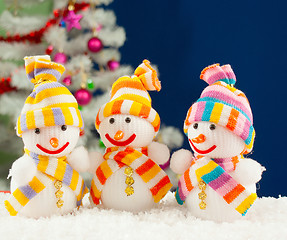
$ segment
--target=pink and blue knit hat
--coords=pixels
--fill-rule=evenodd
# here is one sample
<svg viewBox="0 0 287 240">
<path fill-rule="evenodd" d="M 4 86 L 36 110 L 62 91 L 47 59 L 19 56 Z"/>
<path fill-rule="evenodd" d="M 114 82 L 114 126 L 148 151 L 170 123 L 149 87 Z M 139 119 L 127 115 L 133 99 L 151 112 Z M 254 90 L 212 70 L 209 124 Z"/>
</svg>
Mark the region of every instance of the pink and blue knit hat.
<svg viewBox="0 0 287 240">
<path fill-rule="evenodd" d="M 242 139 L 245 143 L 246 147 L 244 154 L 251 152 L 253 146 L 255 135 L 255 131 L 253 125 L 253 118 L 251 109 L 247 98 L 244 93 L 233 86 L 236 82 L 236 77 L 230 65 L 219 66 L 219 64 L 215 64 L 205 68 L 201 73 L 200 78 L 210 85 L 204 89 L 200 97 L 189 109 L 184 124 L 184 130 L 186 134 L 188 129 L 193 122 L 200 121 L 206 121 L 215 123 L 227 128 Z"/>
</svg>

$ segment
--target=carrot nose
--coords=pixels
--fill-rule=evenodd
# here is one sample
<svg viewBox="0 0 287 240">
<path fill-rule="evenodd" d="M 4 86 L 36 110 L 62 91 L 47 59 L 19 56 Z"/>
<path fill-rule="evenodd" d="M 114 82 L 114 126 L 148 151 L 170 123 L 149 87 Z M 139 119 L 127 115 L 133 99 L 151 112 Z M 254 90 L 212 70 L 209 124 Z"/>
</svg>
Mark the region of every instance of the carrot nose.
<svg viewBox="0 0 287 240">
<path fill-rule="evenodd" d="M 206 138 L 206 136 L 202 134 L 201 133 L 198 137 L 194 138 L 192 138 L 192 142 L 197 143 L 201 143 L 205 142 Z"/>
<path fill-rule="evenodd" d="M 55 148 L 57 148 L 59 144 L 59 140 L 56 138 L 51 138 L 50 141 L 51 146 Z"/>
<path fill-rule="evenodd" d="M 123 132 L 119 130 L 119 132 L 118 130 L 114 137 L 115 140 L 120 140 L 124 137 L 124 133 Z"/>
</svg>

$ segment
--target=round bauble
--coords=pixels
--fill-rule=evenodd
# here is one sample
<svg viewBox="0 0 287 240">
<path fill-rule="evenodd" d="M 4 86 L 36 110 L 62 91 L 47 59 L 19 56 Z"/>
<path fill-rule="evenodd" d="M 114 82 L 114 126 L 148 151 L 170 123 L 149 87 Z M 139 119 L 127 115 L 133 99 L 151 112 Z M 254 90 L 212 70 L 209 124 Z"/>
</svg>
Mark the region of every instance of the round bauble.
<svg viewBox="0 0 287 240">
<path fill-rule="evenodd" d="M 96 37 L 92 37 L 88 42 L 88 48 L 91 52 L 96 53 L 102 50 L 103 46 L 103 45 L 102 41 L 98 38 Z"/>
<path fill-rule="evenodd" d="M 114 60 L 109 60 L 111 61 L 108 61 L 107 65 L 110 71 L 114 71 L 119 68 L 120 64 L 119 62 Z"/>
<path fill-rule="evenodd" d="M 70 86 L 72 84 L 72 80 L 70 75 L 68 75 L 63 79 L 63 83 L 67 86 Z"/>
<path fill-rule="evenodd" d="M 83 106 L 89 104 L 90 100 L 91 102 L 92 96 L 92 95 L 88 90 L 84 89 L 79 89 L 81 90 L 77 90 L 74 95 L 75 95 L 76 101 L 77 99 L 78 104 Z"/>
<path fill-rule="evenodd" d="M 67 58 L 66 54 L 59 52 L 57 53 L 56 53 L 53 60 L 55 60 L 53 61 L 61 64 L 65 64 L 67 62 Z"/>
</svg>

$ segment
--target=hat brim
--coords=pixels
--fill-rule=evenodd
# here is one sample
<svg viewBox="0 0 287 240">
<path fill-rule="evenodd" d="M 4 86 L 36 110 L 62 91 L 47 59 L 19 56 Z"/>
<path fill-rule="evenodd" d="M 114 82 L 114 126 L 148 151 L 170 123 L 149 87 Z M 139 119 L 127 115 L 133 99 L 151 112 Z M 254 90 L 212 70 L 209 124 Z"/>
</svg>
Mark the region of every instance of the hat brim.
<svg viewBox="0 0 287 240">
<path fill-rule="evenodd" d="M 16 129 L 17 135 L 21 137 L 23 132 L 32 129 L 44 127 L 54 126 L 69 125 L 79 127 L 82 131 L 84 127 L 83 120 L 79 109 L 71 107 L 56 107 L 54 108 L 45 108 L 28 111 L 20 115 L 17 121 Z"/>
<path fill-rule="evenodd" d="M 158 132 L 160 125 L 160 118 L 157 112 L 152 108 L 148 106 L 135 101 L 129 100 L 114 100 L 103 105 L 98 112 L 96 119 L 95 125 L 98 130 L 99 126 L 104 119 L 104 118 L 117 114 L 127 114 L 139 117 L 144 119 L 150 122 L 152 126 L 153 126 L 156 133 Z"/>
</svg>

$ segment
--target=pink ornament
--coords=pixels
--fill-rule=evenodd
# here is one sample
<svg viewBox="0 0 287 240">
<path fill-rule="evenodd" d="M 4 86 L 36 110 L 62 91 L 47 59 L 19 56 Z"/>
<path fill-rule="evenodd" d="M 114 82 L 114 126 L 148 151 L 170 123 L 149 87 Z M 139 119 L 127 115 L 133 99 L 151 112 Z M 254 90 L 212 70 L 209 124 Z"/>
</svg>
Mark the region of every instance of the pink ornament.
<svg viewBox="0 0 287 240">
<path fill-rule="evenodd" d="M 55 61 L 53 62 L 62 63 L 60 64 L 65 64 L 67 61 L 67 56 L 63 53 L 59 52 L 57 53 L 56 53 L 53 60 Z"/>
<path fill-rule="evenodd" d="M 77 90 L 74 95 L 75 95 L 76 101 L 77 99 L 78 104 L 83 106 L 88 104 L 91 101 L 92 95 L 88 90 L 84 89 L 79 89 L 81 90 Z"/>
<path fill-rule="evenodd" d="M 100 51 L 103 47 L 102 41 L 98 38 L 96 37 L 94 37 L 89 40 L 87 46 L 88 44 L 88 49 L 92 52 L 96 53 Z"/>
<path fill-rule="evenodd" d="M 67 28 L 67 31 L 70 31 L 72 28 L 81 29 L 81 24 L 80 26 L 79 22 L 83 16 L 80 14 L 76 15 L 74 11 L 69 11 L 66 17 L 63 18 L 63 20 L 66 24 Z"/>
<path fill-rule="evenodd" d="M 110 71 L 115 71 L 120 65 L 120 63 L 119 62 L 114 60 L 109 60 L 111 61 L 108 61 L 107 65 Z"/>
<path fill-rule="evenodd" d="M 72 80 L 70 75 L 68 75 L 63 79 L 63 83 L 67 86 L 70 86 L 72 84 Z"/>
</svg>

